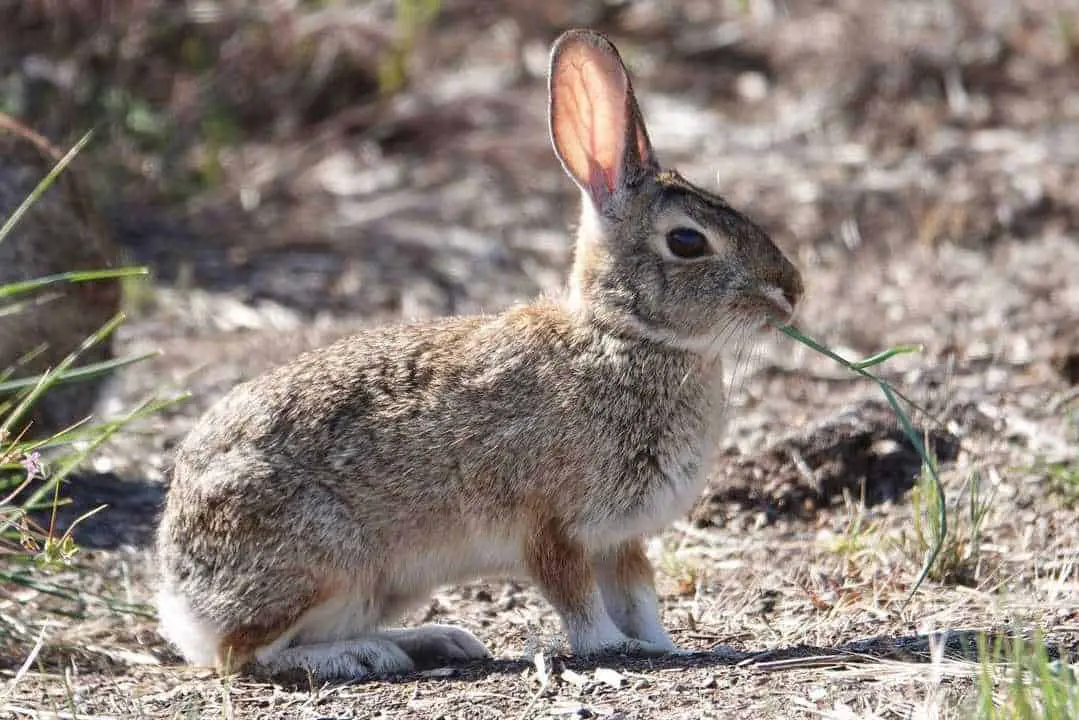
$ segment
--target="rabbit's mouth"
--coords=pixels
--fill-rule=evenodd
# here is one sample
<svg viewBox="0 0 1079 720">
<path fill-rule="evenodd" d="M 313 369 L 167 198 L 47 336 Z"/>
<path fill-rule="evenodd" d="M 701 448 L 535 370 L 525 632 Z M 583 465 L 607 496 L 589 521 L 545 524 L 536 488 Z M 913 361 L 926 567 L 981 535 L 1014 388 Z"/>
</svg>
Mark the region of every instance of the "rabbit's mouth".
<svg viewBox="0 0 1079 720">
<path fill-rule="evenodd" d="M 766 330 L 779 327 L 788 323 L 793 319 L 795 312 L 795 305 L 790 296 L 779 287 L 767 287 L 760 290 L 763 307 L 759 308 L 765 316 L 758 330 Z"/>
</svg>

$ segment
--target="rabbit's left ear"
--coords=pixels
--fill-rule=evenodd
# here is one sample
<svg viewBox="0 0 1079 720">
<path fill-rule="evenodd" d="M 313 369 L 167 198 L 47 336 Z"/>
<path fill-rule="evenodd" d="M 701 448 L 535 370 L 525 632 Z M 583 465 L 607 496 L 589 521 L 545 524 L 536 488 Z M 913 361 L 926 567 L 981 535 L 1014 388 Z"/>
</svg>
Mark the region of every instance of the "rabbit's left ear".
<svg viewBox="0 0 1079 720">
<path fill-rule="evenodd" d="M 556 152 L 565 170 L 590 197 L 597 209 L 602 211 L 619 191 L 627 189 L 641 176 L 659 169 L 624 65 L 616 49 L 605 37 L 592 31 L 572 30 L 563 34 L 556 42 L 552 51 L 549 85 L 551 138 Z"/>
</svg>

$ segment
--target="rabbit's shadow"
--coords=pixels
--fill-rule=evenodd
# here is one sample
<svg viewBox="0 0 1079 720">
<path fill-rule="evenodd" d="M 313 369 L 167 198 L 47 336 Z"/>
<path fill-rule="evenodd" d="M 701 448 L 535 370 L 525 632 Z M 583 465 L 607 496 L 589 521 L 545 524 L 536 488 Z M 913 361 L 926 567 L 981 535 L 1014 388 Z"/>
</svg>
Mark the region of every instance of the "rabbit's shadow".
<svg viewBox="0 0 1079 720">
<path fill-rule="evenodd" d="M 54 509 L 49 501 L 52 497 L 50 492 L 44 508 L 29 513 L 29 519 L 42 530 L 57 538 L 70 531 L 72 538 L 80 547 L 95 550 L 112 550 L 124 548 L 144 548 L 152 543 L 158 517 L 163 506 L 166 488 L 164 484 L 125 478 L 113 473 L 80 472 L 65 479 L 59 490 L 59 501 Z M 35 480 L 20 492 L 20 497 L 29 498 L 41 485 L 42 480 Z"/>
<path fill-rule="evenodd" d="M 1011 641 L 1022 634 L 1017 631 L 969 628 L 944 630 L 931 634 L 879 635 L 830 646 L 797 645 L 760 651 L 738 649 L 722 646 L 710 651 L 687 652 L 652 658 L 617 656 L 578 657 L 557 655 L 545 657 L 544 665 L 551 689 L 569 683 L 562 675 L 568 669 L 584 678 L 575 678 L 575 683 L 598 684 L 610 682 L 628 686 L 654 671 L 720 668 L 773 673 L 812 669 L 840 670 L 879 663 L 930 664 L 940 659 L 980 664 L 983 659 L 982 647 L 993 649 Z M 534 660 L 497 658 L 464 664 L 427 667 L 412 673 L 328 684 L 343 685 L 371 682 L 400 683 L 433 682 L 479 682 L 496 675 L 520 675 L 527 670 L 538 671 Z M 1071 634 L 1043 644 L 1045 655 L 1050 661 L 1075 662 L 1079 657 L 1079 634 Z M 294 691 L 311 691 L 325 685 L 308 676 L 277 675 L 259 678 Z M 595 670 L 612 669 L 616 674 L 602 680 L 595 677 Z M 1027 645 L 1037 651 L 1032 640 Z"/>
<path fill-rule="evenodd" d="M 271 675 L 257 669 L 250 671 L 250 679 L 272 683 L 289 691 L 302 692 L 314 691 L 325 686 L 343 686 L 376 682 L 395 684 L 423 682 L 479 682 L 493 676 L 504 675 L 518 676 L 529 669 L 536 670 L 536 662 L 521 658 L 494 658 L 463 663 L 446 664 L 434 663 L 422 666 L 414 672 L 390 675 L 381 675 L 353 680 L 322 681 L 299 671 L 288 671 Z M 603 668 L 634 676 L 621 678 L 629 685 L 641 674 L 659 670 L 733 666 L 754 654 L 722 648 L 715 651 L 685 652 L 666 656 L 646 658 L 615 655 L 580 658 L 567 655 L 545 655 L 545 665 L 551 684 L 564 682 L 561 678 L 564 671 L 570 670 L 589 677 L 596 670 Z"/>
</svg>

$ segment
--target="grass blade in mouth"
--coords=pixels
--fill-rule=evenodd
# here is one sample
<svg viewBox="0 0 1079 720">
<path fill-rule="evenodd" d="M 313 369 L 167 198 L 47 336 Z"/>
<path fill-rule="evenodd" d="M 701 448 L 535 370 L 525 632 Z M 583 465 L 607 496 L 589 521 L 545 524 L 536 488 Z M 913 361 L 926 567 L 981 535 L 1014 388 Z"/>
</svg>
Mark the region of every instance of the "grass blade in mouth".
<svg viewBox="0 0 1079 720">
<path fill-rule="evenodd" d="M 948 532 L 946 502 L 934 459 L 929 454 L 921 436 L 917 432 L 909 416 L 903 409 L 900 400 L 926 416 L 932 417 L 929 413 L 893 387 L 890 382 L 870 372 L 868 368 L 877 366 L 896 356 L 921 351 L 922 345 L 906 344 L 887 349 L 860 361 L 847 360 L 823 344 L 808 337 L 792 325 L 777 325 L 778 330 L 794 340 L 831 359 L 851 371 L 877 384 L 897 418 L 902 432 L 918 454 L 926 471 L 930 475 L 937 497 L 937 520 L 940 530 L 904 603 L 909 603 L 928 575 L 940 555 Z"/>
</svg>

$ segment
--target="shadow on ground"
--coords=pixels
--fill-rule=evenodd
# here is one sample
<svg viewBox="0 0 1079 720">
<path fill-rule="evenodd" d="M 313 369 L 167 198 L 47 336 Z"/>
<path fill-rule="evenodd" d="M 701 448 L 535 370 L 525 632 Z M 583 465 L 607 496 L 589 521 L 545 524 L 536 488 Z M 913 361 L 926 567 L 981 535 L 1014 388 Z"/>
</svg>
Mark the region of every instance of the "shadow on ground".
<svg viewBox="0 0 1079 720">
<path fill-rule="evenodd" d="M 814 517 L 824 508 L 842 502 L 845 493 L 869 507 L 888 501 L 897 501 L 913 487 L 922 469 L 921 457 L 900 428 L 895 414 L 885 401 L 867 400 L 847 408 L 805 429 L 792 434 L 751 455 L 729 458 L 720 463 L 719 478 L 695 508 L 691 518 L 700 527 L 723 526 L 728 515 L 744 516 L 747 509 L 763 512 L 770 521 L 785 515 L 806 520 Z M 928 450 L 944 465 L 955 460 L 959 449 L 959 439 L 943 429 L 915 427 L 917 432 L 928 439 Z"/>
<path fill-rule="evenodd" d="M 844 669 L 878 663 L 925 664 L 940 660 L 980 663 L 979 642 L 989 648 L 1014 641 L 1019 635 L 1015 632 L 990 629 L 964 629 L 925 634 L 875 636 L 833 646 L 800 645 L 764 651 L 747 651 L 719 646 L 711 651 L 691 652 L 656 658 L 634 658 L 619 656 L 588 658 L 557 656 L 546 658 L 546 665 L 554 683 L 566 682 L 559 677 L 567 669 L 583 675 L 601 668 L 638 675 L 642 673 L 667 670 L 715 668 L 741 668 L 758 672 L 786 672 L 810 669 Z M 530 661 L 498 659 L 451 666 L 434 666 L 411 673 L 378 679 L 390 683 L 436 682 L 442 680 L 480 682 L 494 675 L 518 676 L 536 666 Z M 1043 645 L 1046 657 L 1051 661 L 1074 662 L 1079 656 L 1079 633 L 1073 637 L 1057 638 Z M 317 683 L 311 678 L 292 675 L 264 676 L 255 672 L 250 678 L 279 684 L 288 689 L 302 692 L 311 691 Z M 611 676 L 611 683 L 630 682 L 630 678 Z M 586 682 L 604 682 L 587 678 Z"/>
<path fill-rule="evenodd" d="M 165 486 L 121 477 L 112 473 L 82 473 L 66 479 L 60 490 L 61 501 L 53 512 L 52 508 L 30 513 L 30 520 L 45 529 L 52 528 L 52 537 L 60 537 L 70 529 L 75 541 L 80 547 L 91 550 L 111 550 L 129 548 L 144 548 L 152 545 L 157 520 L 164 503 Z M 24 490 L 28 498 L 40 484 L 34 484 Z"/>
</svg>

